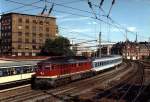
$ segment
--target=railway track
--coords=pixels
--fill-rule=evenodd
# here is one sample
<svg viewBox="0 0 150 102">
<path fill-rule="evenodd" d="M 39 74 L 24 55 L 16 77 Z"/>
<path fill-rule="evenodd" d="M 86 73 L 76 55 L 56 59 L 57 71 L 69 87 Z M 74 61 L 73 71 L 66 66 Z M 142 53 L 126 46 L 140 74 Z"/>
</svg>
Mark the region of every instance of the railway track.
<svg viewBox="0 0 150 102">
<path fill-rule="evenodd" d="M 95 102 L 99 101 L 104 102 L 110 102 L 114 101 L 121 102 L 136 102 L 138 99 L 140 95 L 144 88 L 144 74 L 143 65 L 141 63 L 137 63 L 139 64 L 136 64 L 134 72 L 132 72 L 131 76 L 127 78 L 122 78 L 123 81 L 120 82 L 114 86 L 110 89 L 100 92 L 96 92 L 100 94 L 95 95 L 94 97 L 90 99 L 91 102 Z"/>
<path fill-rule="evenodd" d="M 111 78 L 110 77 L 110 76 L 114 77 L 118 74 L 116 73 L 121 73 L 128 69 L 129 67 L 129 65 L 128 65 L 124 68 L 119 69 L 116 71 L 114 70 L 110 72 L 107 72 L 104 74 L 99 75 L 86 79 L 71 83 L 67 85 L 59 87 L 55 89 L 47 90 L 43 91 L 37 90 L 39 91 L 32 90 L 26 91 L 28 92 L 18 94 L 11 96 L 0 98 L 0 101 L 3 102 L 20 102 L 32 100 L 32 102 L 36 102 L 35 101 L 39 102 L 44 100 L 46 102 L 45 100 L 50 100 L 50 99 L 55 102 L 54 100 L 68 100 L 73 97 L 73 98 L 77 96 L 78 95 L 88 92 L 93 89 L 99 86 L 99 84 L 100 84 L 105 81 Z"/>
</svg>

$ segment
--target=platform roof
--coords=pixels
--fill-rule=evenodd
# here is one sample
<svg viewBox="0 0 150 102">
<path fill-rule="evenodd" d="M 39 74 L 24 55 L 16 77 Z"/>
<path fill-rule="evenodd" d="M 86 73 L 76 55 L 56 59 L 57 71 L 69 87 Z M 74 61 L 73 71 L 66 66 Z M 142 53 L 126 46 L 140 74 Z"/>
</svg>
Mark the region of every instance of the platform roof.
<svg viewBox="0 0 150 102">
<path fill-rule="evenodd" d="M 8 67 L 19 66 L 31 65 L 35 65 L 41 60 L 36 60 L 34 61 L 13 61 L 5 63 L 0 63 L 0 68 L 4 67 Z"/>
</svg>

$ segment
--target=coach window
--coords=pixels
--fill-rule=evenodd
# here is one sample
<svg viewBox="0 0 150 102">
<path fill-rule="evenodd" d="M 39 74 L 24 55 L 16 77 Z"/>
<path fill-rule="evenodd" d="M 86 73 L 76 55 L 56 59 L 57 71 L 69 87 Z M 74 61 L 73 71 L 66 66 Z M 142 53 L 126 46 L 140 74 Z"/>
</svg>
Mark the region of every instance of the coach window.
<svg viewBox="0 0 150 102">
<path fill-rule="evenodd" d="M 3 76 L 7 76 L 7 69 L 3 69 Z"/>
<path fill-rule="evenodd" d="M 31 72 L 34 72 L 36 68 L 36 66 L 31 66 Z"/>
<path fill-rule="evenodd" d="M 20 67 L 16 67 L 15 70 L 16 70 L 16 74 L 18 74 L 22 73 L 22 68 Z"/>
<path fill-rule="evenodd" d="M 34 67 L 34 71 L 38 68 L 36 64 L 35 66 L 32 67 Z"/>
<path fill-rule="evenodd" d="M 23 73 L 27 73 L 27 67 L 25 65 L 23 68 Z"/>
<path fill-rule="evenodd" d="M 101 66 L 100 63 L 99 61 L 99 66 Z"/>
<path fill-rule="evenodd" d="M 32 70 L 32 66 L 27 66 L 27 70 L 28 68 L 27 73 L 31 73 Z"/>
<path fill-rule="evenodd" d="M 14 72 L 13 68 L 10 68 L 9 70 L 9 74 L 12 75 L 14 74 Z"/>
<path fill-rule="evenodd" d="M 99 66 L 101 66 L 101 62 L 99 62 Z"/>
<path fill-rule="evenodd" d="M 97 62 L 95 62 L 95 67 L 97 67 Z"/>
<path fill-rule="evenodd" d="M 27 66 L 27 73 L 31 73 L 32 67 L 33 66 Z"/>
<path fill-rule="evenodd" d="M 1 68 L 0 71 L 0 77 L 3 76 L 3 72 Z"/>
<path fill-rule="evenodd" d="M 7 76 L 8 74 L 6 67 L 4 70 L 3 68 L 3 76 Z"/>
</svg>

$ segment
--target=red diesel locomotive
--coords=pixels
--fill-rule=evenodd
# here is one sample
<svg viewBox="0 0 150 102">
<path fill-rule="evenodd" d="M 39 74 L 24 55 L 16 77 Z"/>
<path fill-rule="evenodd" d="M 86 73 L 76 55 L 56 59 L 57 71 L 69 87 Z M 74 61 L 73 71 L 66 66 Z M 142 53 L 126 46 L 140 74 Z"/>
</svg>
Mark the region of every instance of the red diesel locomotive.
<svg viewBox="0 0 150 102">
<path fill-rule="evenodd" d="M 35 75 L 32 76 L 32 80 L 31 82 L 32 88 L 43 88 L 50 87 L 55 87 L 69 82 L 72 81 L 79 79 L 88 77 L 92 75 L 91 71 L 90 70 L 92 67 L 91 63 L 91 59 L 86 58 L 84 57 L 77 56 L 73 57 L 61 57 L 51 58 L 47 60 L 41 62 L 37 64 L 38 69 L 36 71 Z"/>
</svg>

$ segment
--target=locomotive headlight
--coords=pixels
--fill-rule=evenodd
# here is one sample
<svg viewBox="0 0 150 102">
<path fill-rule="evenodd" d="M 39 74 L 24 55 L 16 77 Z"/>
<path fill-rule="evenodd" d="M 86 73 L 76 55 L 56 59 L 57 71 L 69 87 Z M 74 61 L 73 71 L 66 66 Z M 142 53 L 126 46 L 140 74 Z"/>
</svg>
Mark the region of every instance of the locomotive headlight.
<svg viewBox="0 0 150 102">
<path fill-rule="evenodd" d="M 44 72 L 40 72 L 41 75 L 44 75 Z"/>
</svg>

